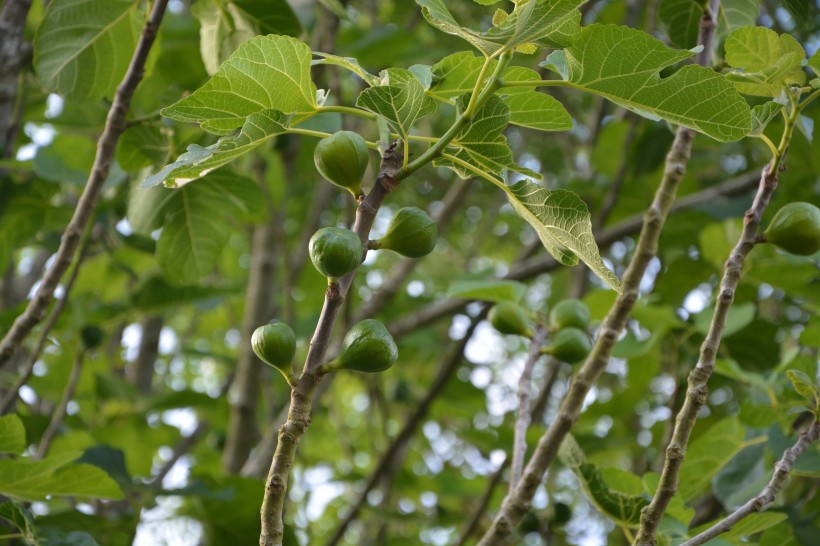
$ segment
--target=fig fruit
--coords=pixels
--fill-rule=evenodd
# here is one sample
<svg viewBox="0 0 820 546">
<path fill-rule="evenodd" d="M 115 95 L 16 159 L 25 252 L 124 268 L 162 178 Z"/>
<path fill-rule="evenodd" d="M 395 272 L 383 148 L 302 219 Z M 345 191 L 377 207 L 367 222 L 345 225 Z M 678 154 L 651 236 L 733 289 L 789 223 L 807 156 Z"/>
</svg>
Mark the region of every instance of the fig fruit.
<svg viewBox="0 0 820 546">
<path fill-rule="evenodd" d="M 354 325 L 347 333 L 344 338 L 340 355 L 331 368 L 336 369 L 344 369 L 367 373 L 381 372 L 391 367 L 397 359 L 398 351 L 393 338 L 382 323 L 373 319 L 366 319 Z"/>
<path fill-rule="evenodd" d="M 586 330 L 588 326 L 590 318 L 590 310 L 584 303 L 576 299 L 561 301 L 554 306 L 550 313 L 550 327 L 553 331 L 571 327 Z"/>
<path fill-rule="evenodd" d="M 362 261 L 363 255 L 363 246 L 358 236 L 353 232 L 344 228 L 329 227 L 318 230 L 309 241 L 309 255 L 316 269 L 325 276 L 331 279 L 339 278 L 349 273 L 358 267 Z"/>
<path fill-rule="evenodd" d="M 373 248 L 392 250 L 406 257 L 419 258 L 428 255 L 435 247 L 438 235 L 438 230 L 435 223 L 426 212 L 416 207 L 404 207 L 396 212 L 392 219 L 384 236 L 380 239 L 373 242 Z"/>
<path fill-rule="evenodd" d="M 292 362 L 296 349 L 296 338 L 294 332 L 286 323 L 276 322 L 258 327 L 252 334 L 251 343 L 254 353 L 264 362 L 278 369 L 287 377 L 293 373 Z"/>
<path fill-rule="evenodd" d="M 369 156 L 366 142 L 359 134 L 349 131 L 339 131 L 328 137 L 321 140 L 317 145 L 314 152 L 314 159 L 315 165 L 320 174 L 331 183 L 347 189 L 355 196 L 361 194 L 361 182 L 369 162 Z"/>
<path fill-rule="evenodd" d="M 527 336 L 531 335 L 530 321 L 526 311 L 517 304 L 510 302 L 502 302 L 493 306 L 489 312 L 488 318 L 492 326 L 501 333 L 504 334 Z"/>
<path fill-rule="evenodd" d="M 820 248 L 820 208 L 808 202 L 793 202 L 782 207 L 775 215 L 770 224 L 764 233 L 765 240 L 792 254 L 803 256 L 814 255 Z"/>
<path fill-rule="evenodd" d="M 586 333 L 581 329 L 574 327 L 568 327 L 557 331 L 552 338 L 550 344 L 542 350 L 545 354 L 549 354 L 558 360 L 572 364 L 576 363 L 584 359 L 589 353 L 592 347 L 591 341 Z"/>
</svg>

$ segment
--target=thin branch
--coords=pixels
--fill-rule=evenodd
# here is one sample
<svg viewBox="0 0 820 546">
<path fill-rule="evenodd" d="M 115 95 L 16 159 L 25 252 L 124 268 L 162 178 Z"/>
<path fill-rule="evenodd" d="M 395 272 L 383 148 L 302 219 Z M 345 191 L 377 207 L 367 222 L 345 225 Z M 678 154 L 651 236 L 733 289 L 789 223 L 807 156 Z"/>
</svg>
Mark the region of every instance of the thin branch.
<svg viewBox="0 0 820 546">
<path fill-rule="evenodd" d="M 7 363 L 36 325 L 44 318 L 60 280 L 72 262 L 86 226 L 91 220 L 103 184 L 109 173 L 118 140 L 125 128 L 125 119 L 134 91 L 144 75 L 144 66 L 169 0 L 155 0 L 151 13 L 146 22 L 128 69 L 115 94 L 103 132 L 98 142 L 96 155 L 91 172 L 70 222 L 66 228 L 52 264 L 45 273 L 36 293 L 22 314 L 18 316 L 0 343 L 0 368 Z"/>
<path fill-rule="evenodd" d="M 349 526 L 357 517 L 366 500 L 369 493 L 379 482 L 381 478 L 389 468 L 396 456 L 405 446 L 427 415 L 433 402 L 441 393 L 462 362 L 464 350 L 479 324 L 486 315 L 487 307 L 486 305 L 479 314 L 473 319 L 464 336 L 451 350 L 444 358 L 439 368 L 439 372 L 423 398 L 419 401 L 413 414 L 407 418 L 403 427 L 382 455 L 380 459 L 357 498 L 350 506 L 344 518 L 339 524 L 325 546 L 334 546 L 338 544 Z"/>
<path fill-rule="evenodd" d="M 295 460 L 296 449 L 310 422 L 312 396 L 322 377 L 320 367 L 324 362 L 333 329 L 342 304 L 355 276 L 355 271 L 329 286 L 326 292 L 323 307 L 310 346 L 302 373 L 292 389 L 287 421 L 280 428 L 277 446 L 269 473 L 261 511 L 261 523 L 260 546 L 281 546 L 284 529 L 282 519 L 288 477 Z M 353 230 L 363 242 L 367 241 L 375 216 L 383 201 L 401 180 L 395 177 L 401 161 L 401 153 L 396 150 L 396 146 L 392 146 L 385 151 L 377 181 L 372 190 L 358 206 Z"/>
<path fill-rule="evenodd" d="M 778 156 L 762 170 L 757 193 L 750 208 L 745 213 L 743 230 L 726 263 L 709 331 L 701 347 L 698 363 L 689 375 L 685 401 L 675 421 L 675 428 L 668 446 L 658 488 L 652 500 L 642 513 L 640 527 L 635 545 L 656 545 L 655 535 L 668 505 L 677 490 L 679 476 L 691 434 L 695 426 L 698 414 L 706 402 L 708 393 L 707 383 L 712 374 L 727 319 L 742 272 L 746 257 L 758 242 L 758 226 L 778 183 L 779 158 L 785 153 L 795 121 L 797 113 L 796 107 L 786 124 Z"/>
<path fill-rule="evenodd" d="M 820 422 L 815 421 L 810 428 L 801 433 L 796 443 L 785 451 L 780 459 L 775 465 L 775 469 L 771 479 L 761 493 L 747 502 L 731 514 L 713 526 L 689 540 L 684 542 L 679 546 L 700 546 L 721 534 L 729 531 L 736 524 L 753 513 L 762 512 L 775 501 L 784 488 L 790 472 L 797 458 L 815 441 L 820 437 Z"/>
<path fill-rule="evenodd" d="M 196 443 L 207 431 L 209 427 L 209 423 L 203 420 L 199 422 L 194 430 L 188 435 L 183 438 L 174 448 L 171 456 L 162 466 L 147 484 L 151 488 L 156 488 L 161 487 L 164 479 L 170 471 L 182 457 L 190 451 Z"/>
<path fill-rule="evenodd" d="M 461 533 L 459 541 L 456 546 L 465 546 L 478 527 L 481 521 L 486 513 L 493 495 L 502 478 L 507 465 L 506 459 L 499 468 L 493 475 L 488 484 L 475 510 L 469 519 L 467 524 Z"/>
<path fill-rule="evenodd" d="M 7 0 L 0 10 L 0 65 L 0 158 L 12 158 L 16 136 L 19 126 L 15 110 L 19 111 L 18 88 L 21 81 L 20 75 L 21 69 L 31 60 L 31 46 L 25 39 L 26 18 L 31 4 L 30 0 Z"/>
<path fill-rule="evenodd" d="M 74 263 L 70 274 L 63 288 L 63 295 L 55 304 L 46 320 L 42 326 L 34 348 L 28 356 L 27 360 L 16 382 L 0 402 L 0 415 L 7 413 L 11 409 L 18 397 L 20 389 L 25 385 L 32 376 L 36 363 L 46 344 L 50 333 L 60 315 L 64 309 L 85 257 L 91 238 L 91 227 L 94 223 L 89 223 L 81 241 L 77 259 Z"/>
<path fill-rule="evenodd" d="M 84 347 L 77 351 L 66 388 L 59 404 L 55 409 L 49 424 L 42 437 L 36 453 L 34 459 L 43 459 L 47 454 L 53 440 L 62 425 L 67 413 L 67 408 L 75 393 L 81 375 L 82 365 L 86 355 L 86 349 Z"/>
<path fill-rule="evenodd" d="M 141 394 L 150 394 L 154 375 L 154 370 L 159 351 L 159 343 L 164 321 L 162 315 L 155 315 L 142 318 L 139 322 L 141 332 L 138 352 L 136 358 L 127 368 L 127 380 L 136 387 Z"/>
<path fill-rule="evenodd" d="M 509 490 L 513 491 L 522 476 L 527 448 L 526 435 L 532 420 L 532 406 L 530 401 L 532 376 L 533 369 L 542 356 L 541 349 L 548 331 L 542 326 L 537 326 L 533 332 L 527 357 L 520 377 L 518 391 L 518 412 L 514 427 L 514 441 L 512 451 L 512 460 L 509 484 Z"/>
</svg>

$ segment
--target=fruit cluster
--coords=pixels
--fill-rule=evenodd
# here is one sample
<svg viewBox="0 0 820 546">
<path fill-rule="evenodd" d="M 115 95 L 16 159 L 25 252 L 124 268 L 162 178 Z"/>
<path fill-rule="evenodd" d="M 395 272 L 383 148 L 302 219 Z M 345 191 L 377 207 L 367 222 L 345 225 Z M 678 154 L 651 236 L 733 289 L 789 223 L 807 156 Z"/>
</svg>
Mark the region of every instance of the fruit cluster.
<svg viewBox="0 0 820 546">
<path fill-rule="evenodd" d="M 541 353 L 550 355 L 558 360 L 572 364 L 582 361 L 590 352 L 592 344 L 587 332 L 590 318 L 590 309 L 580 300 L 564 300 L 555 305 L 549 315 L 549 343 L 541 349 Z M 511 302 L 501 302 L 491 308 L 488 317 L 493 327 L 501 333 L 529 337 L 533 335 L 531 314 L 518 304 Z"/>
</svg>

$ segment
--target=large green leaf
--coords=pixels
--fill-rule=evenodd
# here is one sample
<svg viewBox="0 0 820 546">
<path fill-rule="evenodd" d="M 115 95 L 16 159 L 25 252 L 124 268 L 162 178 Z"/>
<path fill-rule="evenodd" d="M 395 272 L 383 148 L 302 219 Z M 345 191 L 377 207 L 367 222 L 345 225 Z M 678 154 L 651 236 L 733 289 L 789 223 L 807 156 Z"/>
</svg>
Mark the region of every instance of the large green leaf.
<svg viewBox="0 0 820 546">
<path fill-rule="evenodd" d="M 624 107 L 651 119 L 662 119 L 697 130 L 720 141 L 734 141 L 744 137 L 750 129 L 750 114 L 748 105 L 725 78 L 712 70 L 696 65 L 685 66 L 669 77 L 660 78 L 660 71 L 691 56 L 691 51 L 670 49 L 658 40 L 643 32 L 623 26 L 594 24 L 583 29 L 578 40 L 565 50 L 553 52 L 542 65 L 558 71 L 572 86 L 598 94 Z"/>
<path fill-rule="evenodd" d="M 678 489 L 678 494 L 686 501 L 692 499 L 709 484 L 713 476 L 737 454 L 744 446 L 744 430 L 738 418 L 728 418 L 718 422 L 696 439 L 690 443 L 681 470 L 681 476 L 687 476 L 681 482 Z"/>
<path fill-rule="evenodd" d="M 586 204 L 575 193 L 565 190 L 550 190 L 526 180 L 522 180 L 508 187 L 508 197 L 514 209 L 534 228 L 545 247 L 556 260 L 565 265 L 576 265 L 579 258 L 610 287 L 620 293 L 620 280 L 603 263 L 593 236 L 590 215 Z"/>
<path fill-rule="evenodd" d="M 102 470 L 92 465 L 72 463 L 83 453 L 77 452 L 67 452 L 37 461 L 24 459 L 12 460 L 0 460 L 0 494 L 16 499 L 33 501 L 42 500 L 51 495 L 111 499 L 119 499 L 124 498 L 118 485 Z"/>
<path fill-rule="evenodd" d="M 274 110 L 288 114 L 298 112 L 308 113 L 317 109 L 316 88 L 310 78 L 311 52 L 308 46 L 292 37 L 271 35 L 267 36 L 258 36 L 243 43 L 228 59 L 211 79 L 190 95 L 161 111 L 163 116 L 180 121 L 199 123 L 203 129 L 216 134 L 227 134 L 244 125 L 251 114 Z"/>
<path fill-rule="evenodd" d="M 45 88 L 71 99 L 98 99 L 105 96 L 112 96 L 127 69 L 140 33 L 141 21 L 135 0 L 54 0 L 49 3 L 34 40 L 34 69 Z"/>
<path fill-rule="evenodd" d="M 806 57 L 804 49 L 796 39 L 787 34 L 780 35 L 769 29 L 761 27 L 743 27 L 731 33 L 725 42 L 726 61 L 731 67 L 743 70 L 734 72 L 729 75 L 741 93 L 758 96 L 777 97 L 781 93 L 783 86 L 794 84 L 803 85 L 806 80 L 806 75 L 802 68 L 802 64 Z"/>
<path fill-rule="evenodd" d="M 719 37 L 724 37 L 729 33 L 741 27 L 748 26 L 755 26 L 757 18 L 760 14 L 762 0 L 721 0 L 718 24 Z"/>
<path fill-rule="evenodd" d="M 200 49 L 204 65 L 209 74 L 214 74 L 218 69 L 219 65 L 233 53 L 241 43 L 257 35 L 275 34 L 297 36 L 301 33 L 301 24 L 286 0 L 198 0 L 190 9 L 200 22 Z"/>
<path fill-rule="evenodd" d="M 472 92 L 485 61 L 483 57 L 477 56 L 471 52 L 459 52 L 446 56 L 432 67 L 432 82 L 428 91 L 430 95 L 439 100 L 449 101 L 462 94 Z M 541 79 L 538 73 L 531 69 L 519 66 L 506 67 L 502 76 L 502 80 L 517 81 L 532 80 L 536 81 Z M 527 87 L 507 87 L 497 90 L 498 95 L 509 95 L 530 92 Z M 490 72 L 495 69 L 498 61 L 492 60 L 488 68 Z"/>
<path fill-rule="evenodd" d="M 166 166 L 158 172 L 147 177 L 140 186 L 146 188 L 164 183 L 169 186 L 178 186 L 204 176 L 216 169 L 251 151 L 264 142 L 277 135 L 285 132 L 290 121 L 290 116 L 276 110 L 264 110 L 249 115 L 238 133 L 220 138 L 215 144 L 207 147 L 196 145 L 190 145 L 187 151 L 178 157 L 176 161 Z"/>
<path fill-rule="evenodd" d="M 357 101 L 357 106 L 382 116 L 388 123 L 405 140 L 417 120 L 436 111 L 437 104 L 431 97 L 427 96 L 421 83 L 409 70 L 401 69 L 391 69 L 386 71 L 387 85 L 371 87 L 364 90 L 360 95 Z"/>
<path fill-rule="evenodd" d="M 0 454 L 18 454 L 22 453 L 26 446 L 25 435 L 25 429 L 22 422 L 18 416 L 14 414 L 0 416 Z"/>
<path fill-rule="evenodd" d="M 540 174 L 516 164 L 503 132 L 510 120 L 510 109 L 500 97 L 493 95 L 475 113 L 471 122 L 454 138 L 446 149 L 447 154 L 457 158 L 487 173 L 499 174 L 508 169 L 533 178 L 541 178 Z M 463 178 L 474 176 L 474 172 L 446 158 L 440 158 L 435 161 L 433 165 L 450 167 Z M 470 94 L 458 96 L 456 103 L 458 114 L 465 110 L 470 100 Z"/>
<path fill-rule="evenodd" d="M 524 127 L 546 131 L 563 131 L 572 129 L 573 125 L 571 117 L 560 102 L 550 95 L 535 91 L 530 91 L 523 93 L 517 93 L 503 98 L 510 110 L 510 123 Z"/>
<path fill-rule="evenodd" d="M 128 212 L 134 214 L 144 226 L 153 226 L 161 218 L 162 232 L 157 243 L 156 256 L 168 279 L 191 285 L 211 272 L 230 234 L 228 217 L 251 214 L 263 206 L 264 200 L 260 188 L 248 179 L 220 172 L 174 190 L 162 188 L 152 188 L 142 191 L 157 192 L 156 196 L 147 198 L 141 203 L 152 210 L 147 212 L 139 207 L 134 207 Z"/>
<path fill-rule="evenodd" d="M 526 44 L 533 44 L 543 47 L 564 47 L 570 44 L 576 37 L 580 28 L 580 13 L 576 8 L 583 2 L 576 0 L 531 0 L 524 2 L 517 2 L 513 11 L 505 17 L 495 19 L 498 24 L 483 32 L 476 31 L 461 26 L 447 8 L 445 0 L 416 0 L 428 22 L 443 32 L 459 36 L 467 41 L 487 55 L 493 54 L 503 48 L 510 49 Z"/>
</svg>

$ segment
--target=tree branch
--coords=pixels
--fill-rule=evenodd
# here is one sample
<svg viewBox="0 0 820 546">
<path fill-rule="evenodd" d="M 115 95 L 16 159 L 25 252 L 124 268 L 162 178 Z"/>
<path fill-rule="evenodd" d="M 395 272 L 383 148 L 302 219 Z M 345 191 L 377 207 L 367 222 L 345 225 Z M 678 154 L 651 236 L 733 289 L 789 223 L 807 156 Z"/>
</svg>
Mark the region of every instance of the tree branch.
<svg viewBox="0 0 820 546">
<path fill-rule="evenodd" d="M 530 400 L 531 391 L 532 373 L 535 365 L 542 356 L 541 349 L 548 331 L 542 326 L 537 326 L 534 331 L 531 340 L 528 354 L 519 380 L 518 397 L 518 412 L 514 427 L 514 441 L 512 451 L 512 460 L 509 484 L 509 490 L 513 491 L 520 479 L 523 472 L 524 463 L 527 449 L 526 434 L 532 419 L 532 408 Z"/>
<path fill-rule="evenodd" d="M 676 419 L 675 426 L 666 454 L 658 488 L 651 502 L 642 512 L 640 528 L 635 541 L 636 545 L 656 545 L 655 535 L 668 505 L 677 490 L 680 470 L 682 466 L 689 440 L 700 410 L 706 403 L 708 392 L 707 384 L 714 369 L 716 357 L 728 316 L 741 275 L 746 257 L 758 242 L 758 226 L 778 183 L 778 156 L 762 170 L 757 193 L 750 208 L 745 213 L 743 230 L 726 263 L 709 331 L 701 347 L 698 363 L 690 373 L 687 381 L 688 387 L 683 405 Z M 784 129 L 784 136 L 779 155 L 783 155 L 788 144 L 797 112 L 795 107 Z"/>
<path fill-rule="evenodd" d="M 679 546 L 699 546 L 728 531 L 736 524 L 753 513 L 761 512 L 771 505 L 783 489 L 796 459 L 815 441 L 820 437 L 820 422 L 814 421 L 810 428 L 801 433 L 796 443 L 785 451 L 780 459 L 775 465 L 775 469 L 771 479 L 761 493 L 747 502 L 734 512 L 713 526 L 689 540 L 684 542 Z"/>
<path fill-rule="evenodd" d="M 90 175 L 71 219 L 63 234 L 61 242 L 51 266 L 46 270 L 36 293 L 22 314 L 16 318 L 13 324 L 0 343 L 0 368 L 7 363 L 33 329 L 44 317 L 61 278 L 72 262 L 82 234 L 91 218 L 99 197 L 100 190 L 109 172 L 118 140 L 125 128 L 125 119 L 133 94 L 144 73 L 144 66 L 169 0 L 155 0 L 150 15 L 145 24 L 130 64 L 124 78 L 116 91 L 103 132 L 98 142 L 96 154 Z"/>
<path fill-rule="evenodd" d="M 50 422 L 42 437 L 36 453 L 34 459 L 43 459 L 47 454 L 51 444 L 54 438 L 61 427 L 67 413 L 67 407 L 74 395 L 81 375 L 82 366 L 86 353 L 84 345 L 76 354 L 67 385 L 64 391 L 60 402 L 53 412 Z"/>
<path fill-rule="evenodd" d="M 15 111 L 17 107 L 17 95 L 20 71 L 31 59 L 31 46 L 25 39 L 24 35 L 26 18 L 31 4 L 30 0 L 7 0 L 0 11 L 0 70 L 0 158 L 8 158 L 12 156 L 14 149 L 14 143 L 19 125 Z"/>
</svg>

